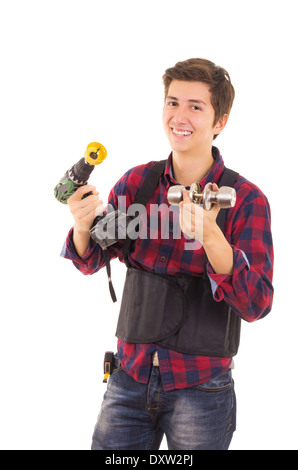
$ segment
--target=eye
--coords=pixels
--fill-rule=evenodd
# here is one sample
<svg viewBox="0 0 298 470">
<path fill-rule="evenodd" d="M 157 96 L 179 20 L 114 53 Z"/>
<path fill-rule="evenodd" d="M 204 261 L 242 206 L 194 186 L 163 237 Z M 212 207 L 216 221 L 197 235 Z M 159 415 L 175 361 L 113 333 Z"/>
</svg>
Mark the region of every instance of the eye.
<svg viewBox="0 0 298 470">
<path fill-rule="evenodd" d="M 199 108 L 201 107 L 194 105 L 196 106 L 192 106 L 193 109 L 197 111 L 198 110 L 202 110 L 202 108 Z"/>
<path fill-rule="evenodd" d="M 179 104 L 177 102 L 173 101 L 169 101 L 167 104 L 168 106 L 173 107 L 177 106 Z"/>
</svg>

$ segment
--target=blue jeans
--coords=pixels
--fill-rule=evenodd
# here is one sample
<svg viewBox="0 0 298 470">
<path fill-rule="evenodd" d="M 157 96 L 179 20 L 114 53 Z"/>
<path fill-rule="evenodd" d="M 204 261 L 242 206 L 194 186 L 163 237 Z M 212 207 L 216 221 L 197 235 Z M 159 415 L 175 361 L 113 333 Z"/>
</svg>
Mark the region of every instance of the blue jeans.
<svg viewBox="0 0 298 470">
<path fill-rule="evenodd" d="M 228 450 L 236 425 L 236 403 L 233 380 L 230 370 L 216 378 L 200 385 L 178 390 L 168 391 L 163 390 L 158 367 L 153 367 L 148 384 L 138 383 L 122 369 L 120 362 L 116 359 L 116 367 L 109 379 L 108 385 L 93 436 L 92 450 L 158 450 L 165 433 L 169 450 Z"/>
</svg>

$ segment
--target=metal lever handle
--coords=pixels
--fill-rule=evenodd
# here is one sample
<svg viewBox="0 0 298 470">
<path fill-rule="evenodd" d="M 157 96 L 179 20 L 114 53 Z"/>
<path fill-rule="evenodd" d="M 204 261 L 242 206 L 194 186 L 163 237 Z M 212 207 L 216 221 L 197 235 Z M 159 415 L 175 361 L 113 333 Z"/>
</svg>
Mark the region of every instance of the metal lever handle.
<svg viewBox="0 0 298 470">
<path fill-rule="evenodd" d="M 219 205 L 220 208 L 227 208 L 234 207 L 236 202 L 236 192 L 234 188 L 225 186 L 221 187 L 218 191 L 212 191 L 212 183 L 208 183 L 205 187 L 202 193 L 199 183 L 193 183 L 190 188 L 189 195 L 190 200 L 194 203 L 199 204 L 203 203 L 203 208 L 208 211 L 211 210 L 212 206 L 215 204 Z M 183 190 L 185 190 L 185 187 L 181 185 L 176 185 L 169 188 L 168 193 L 168 200 L 169 204 L 174 205 L 178 205 L 183 199 Z"/>
</svg>

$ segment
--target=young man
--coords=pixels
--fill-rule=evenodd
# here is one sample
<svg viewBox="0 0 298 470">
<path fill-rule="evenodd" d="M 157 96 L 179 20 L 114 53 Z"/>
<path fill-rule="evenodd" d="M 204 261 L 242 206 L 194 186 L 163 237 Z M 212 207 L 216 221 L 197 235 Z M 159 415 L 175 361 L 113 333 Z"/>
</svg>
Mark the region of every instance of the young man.
<svg viewBox="0 0 298 470">
<path fill-rule="evenodd" d="M 209 212 L 190 201 L 188 191 L 184 191 L 183 200 L 179 206 L 182 237 L 174 237 L 176 227 L 174 213 L 169 214 L 169 237 L 140 237 L 130 245 L 127 255 L 123 252 L 125 245 L 123 239 L 107 249 L 111 258 L 125 259 L 128 269 L 116 334 L 118 338 L 118 350 L 93 437 L 92 449 L 158 449 L 162 439 L 166 435 L 169 449 L 186 450 L 203 450 L 228 449 L 236 426 L 236 403 L 231 370 L 234 356 L 238 351 L 241 319 L 251 322 L 264 317 L 271 310 L 273 293 L 272 281 L 273 257 L 269 204 L 261 190 L 241 176 L 234 175 L 233 185 L 237 194 L 236 206 L 222 211 L 216 204 Z M 218 149 L 213 146 L 213 141 L 221 132 L 227 123 L 234 97 L 234 90 L 227 71 L 204 59 L 192 59 L 177 63 L 164 74 L 165 96 L 163 123 L 172 150 L 148 204 L 168 205 L 167 192 L 172 185 L 180 184 L 186 187 L 197 181 L 203 189 L 210 181 L 216 191 L 228 173 Z M 105 258 L 99 245 L 90 239 L 89 231 L 94 219 L 102 210 L 103 206 L 96 195 L 81 199 L 83 194 L 96 189 L 90 185 L 79 189 L 68 201 L 74 220 L 74 227 L 68 235 L 63 254 L 84 274 L 93 274 L 105 265 Z M 120 196 L 125 196 L 126 207 L 131 206 L 155 162 L 132 168 L 119 180 L 110 193 L 109 203 L 117 209 Z M 198 242 L 189 250 L 190 238 Z M 220 223 L 217 216 L 223 213 Z"/>
</svg>

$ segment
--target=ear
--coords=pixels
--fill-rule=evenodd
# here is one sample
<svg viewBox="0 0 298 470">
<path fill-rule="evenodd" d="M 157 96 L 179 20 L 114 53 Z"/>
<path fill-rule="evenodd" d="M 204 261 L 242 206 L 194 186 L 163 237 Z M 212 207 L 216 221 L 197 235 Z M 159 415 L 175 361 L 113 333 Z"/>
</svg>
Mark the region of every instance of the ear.
<svg viewBox="0 0 298 470">
<path fill-rule="evenodd" d="M 224 114 L 219 120 L 215 126 L 214 129 L 214 135 L 219 135 L 222 131 L 226 125 L 228 121 L 228 117 L 229 118 L 228 114 Z"/>
</svg>

